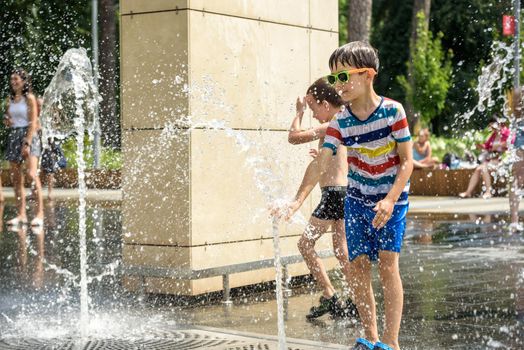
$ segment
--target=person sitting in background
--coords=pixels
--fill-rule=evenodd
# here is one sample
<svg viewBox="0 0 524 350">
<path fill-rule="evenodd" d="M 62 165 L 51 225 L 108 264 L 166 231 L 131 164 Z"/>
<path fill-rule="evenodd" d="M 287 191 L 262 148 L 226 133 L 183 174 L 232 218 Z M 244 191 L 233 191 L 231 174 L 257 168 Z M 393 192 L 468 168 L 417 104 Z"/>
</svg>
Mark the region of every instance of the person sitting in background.
<svg viewBox="0 0 524 350">
<path fill-rule="evenodd" d="M 430 133 L 428 128 L 424 128 L 419 131 L 418 136 L 417 142 L 413 142 L 413 163 L 415 168 L 434 168 L 438 165 L 439 161 L 436 157 L 432 157 L 432 151 L 429 139 Z"/>
<path fill-rule="evenodd" d="M 484 144 L 477 144 L 477 148 L 483 151 L 479 157 L 481 163 L 475 170 L 469 182 L 467 190 L 459 194 L 459 198 L 467 198 L 471 197 L 481 177 L 483 179 L 485 186 L 485 191 L 483 195 L 484 200 L 492 197 L 492 188 L 491 183 L 490 170 L 497 166 L 503 153 L 508 149 L 507 145 L 509 137 L 511 133 L 509 129 L 504 122 L 498 122 L 495 116 L 491 118 L 488 128 L 489 127 L 492 132 Z"/>
</svg>

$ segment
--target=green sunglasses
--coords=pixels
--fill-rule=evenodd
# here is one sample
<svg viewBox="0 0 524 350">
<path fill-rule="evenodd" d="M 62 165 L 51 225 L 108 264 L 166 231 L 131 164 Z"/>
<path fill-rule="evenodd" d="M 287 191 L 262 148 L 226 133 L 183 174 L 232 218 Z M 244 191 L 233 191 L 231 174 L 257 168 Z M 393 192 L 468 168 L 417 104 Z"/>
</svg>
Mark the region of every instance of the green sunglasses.
<svg viewBox="0 0 524 350">
<path fill-rule="evenodd" d="M 342 83 L 346 83 L 348 81 L 351 74 L 361 73 L 363 72 L 370 71 L 374 73 L 376 73 L 375 69 L 371 68 L 359 68 L 357 69 L 346 70 L 333 74 L 327 75 L 326 78 L 329 84 L 334 85 L 335 85 L 338 80 Z"/>
</svg>

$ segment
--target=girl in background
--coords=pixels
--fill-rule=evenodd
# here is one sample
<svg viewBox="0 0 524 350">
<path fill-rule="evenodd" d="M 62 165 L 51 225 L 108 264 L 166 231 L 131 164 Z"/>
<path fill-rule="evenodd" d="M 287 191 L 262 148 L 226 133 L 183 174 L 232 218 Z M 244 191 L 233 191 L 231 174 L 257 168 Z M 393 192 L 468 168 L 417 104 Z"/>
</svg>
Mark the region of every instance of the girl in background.
<svg viewBox="0 0 524 350">
<path fill-rule="evenodd" d="M 18 211 L 18 215 L 6 223 L 12 226 L 27 223 L 26 202 L 24 183 L 24 175 L 22 163 L 26 161 L 26 173 L 34 188 L 33 194 L 36 200 L 36 209 L 35 218 L 30 222 L 32 226 L 43 226 L 43 203 L 40 180 L 38 176 L 38 162 L 41 152 L 41 145 L 38 133 L 39 128 L 38 121 L 38 110 L 37 101 L 32 92 L 30 77 L 24 70 L 19 68 L 13 71 L 10 78 L 10 95 L 8 99 L 4 123 L 9 129 L 9 133 L 6 154 L 6 158 L 10 163 L 10 168 Z"/>
</svg>

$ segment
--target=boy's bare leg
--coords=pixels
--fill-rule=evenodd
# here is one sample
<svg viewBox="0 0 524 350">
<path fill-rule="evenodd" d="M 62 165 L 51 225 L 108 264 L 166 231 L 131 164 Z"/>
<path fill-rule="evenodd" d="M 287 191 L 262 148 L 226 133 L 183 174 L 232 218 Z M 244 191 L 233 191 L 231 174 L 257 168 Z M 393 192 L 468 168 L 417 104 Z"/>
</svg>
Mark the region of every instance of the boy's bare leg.
<svg viewBox="0 0 524 350">
<path fill-rule="evenodd" d="M 335 293 L 335 290 L 328 276 L 321 258 L 317 254 L 314 249 L 316 241 L 327 231 L 331 224 L 331 221 L 321 220 L 314 217 L 311 217 L 305 231 L 297 244 L 300 252 L 302 255 L 310 271 L 323 290 L 323 296 L 328 299 L 332 297 Z"/>
<path fill-rule="evenodd" d="M 399 253 L 388 251 L 379 251 L 379 272 L 384 294 L 385 320 L 385 324 L 384 333 L 381 341 L 389 345 L 394 349 L 399 350 L 398 336 L 401 322 L 403 305 L 403 288 L 399 270 Z"/>
<path fill-rule="evenodd" d="M 348 256 L 348 249 L 346 237 L 345 232 L 345 224 L 344 220 L 338 220 L 334 222 L 333 226 L 334 232 L 332 237 L 333 243 L 333 247 L 335 256 L 340 264 L 347 283 L 350 285 L 351 271 L 351 267 Z M 349 291 L 351 299 L 354 300 L 354 294 L 351 287 Z"/>
<path fill-rule="evenodd" d="M 374 295 L 371 283 L 371 263 L 367 255 L 360 255 L 350 263 L 351 267 L 351 282 L 350 287 L 353 291 L 355 295 L 354 301 L 357 307 L 361 321 L 365 331 L 365 335 L 366 339 L 373 343 L 379 341 L 376 320 L 376 308 Z"/>
</svg>

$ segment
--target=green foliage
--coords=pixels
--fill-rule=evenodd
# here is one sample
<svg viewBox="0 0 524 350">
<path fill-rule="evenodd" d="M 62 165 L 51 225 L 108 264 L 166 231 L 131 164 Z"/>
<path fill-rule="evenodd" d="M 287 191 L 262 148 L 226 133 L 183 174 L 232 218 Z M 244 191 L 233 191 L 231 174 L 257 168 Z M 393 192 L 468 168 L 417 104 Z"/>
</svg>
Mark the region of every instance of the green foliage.
<svg viewBox="0 0 524 350">
<path fill-rule="evenodd" d="M 7 96 L 9 89 L 8 85 L 10 72 L 16 67 L 22 67 L 31 74 L 35 93 L 41 95 L 51 79 L 61 57 L 66 50 L 73 47 L 90 47 L 90 5 L 84 1 L 38 0 L 4 0 L 2 4 L 2 13 L 0 17 L 0 75 L 0 86 L 1 96 Z"/>
<path fill-rule="evenodd" d="M 347 43 L 348 41 L 348 22 L 349 2 L 350 0 L 338 0 L 339 6 L 339 45 L 341 46 Z"/>
<path fill-rule="evenodd" d="M 102 148 L 100 161 L 101 167 L 111 170 L 117 170 L 122 168 L 122 156 L 119 150 L 108 148 Z M 73 137 L 68 139 L 61 145 L 67 160 L 67 168 L 77 168 L 77 160 L 76 151 L 77 147 L 76 142 L 76 138 Z M 87 168 L 93 168 L 94 164 L 93 142 L 86 136 L 84 139 L 84 157 Z"/>
<path fill-rule="evenodd" d="M 413 0 L 373 0 L 372 29 L 370 40 L 372 45 L 379 50 L 380 64 L 380 69 L 375 82 L 375 88 L 378 93 L 400 101 L 405 101 L 405 95 L 404 90 L 400 85 L 395 77 L 399 75 L 405 75 L 407 71 L 405 62 L 409 59 L 409 40 L 411 32 L 411 17 Z"/>
<path fill-rule="evenodd" d="M 441 43 L 441 39 L 443 35 L 440 31 L 434 39 L 432 32 L 425 25 L 425 17 L 422 11 L 417 14 L 417 38 L 415 47 L 411 47 L 411 53 L 412 61 L 408 61 L 408 71 L 413 71 L 413 87 L 409 82 L 405 76 L 398 76 L 397 79 L 406 92 L 406 98 L 414 107 L 417 113 L 420 113 L 422 122 L 428 124 L 444 108 L 447 92 L 451 83 L 451 60 L 452 54 L 450 50 L 445 56 Z"/>
<path fill-rule="evenodd" d="M 91 42 L 91 1 L 79 0 L 3 0 L 0 16 L 0 99 L 4 100 L 8 96 L 10 72 L 17 67 L 24 68 L 32 77 L 33 88 L 36 95 L 43 95 L 45 89 L 48 85 L 63 54 L 70 48 L 85 47 L 90 54 Z M 119 137 L 114 133 L 119 133 L 118 122 L 119 111 L 117 106 L 116 116 L 101 115 L 101 123 L 105 125 L 108 119 L 113 118 L 111 126 L 117 125 L 111 130 L 106 130 L 102 137 L 104 142 L 119 145 Z M 99 42 L 101 50 L 104 38 L 103 23 L 99 23 Z M 116 72 L 112 72 L 111 80 L 119 81 L 119 67 L 117 58 Z M 0 129 L 0 145 L 5 143 L 5 136 Z M 113 0 L 113 5 L 118 7 L 118 0 Z M 118 46 L 113 54 L 118 55 Z M 117 90 L 116 97 L 118 102 L 119 94 Z M 118 130 L 111 134 L 114 129 Z"/>
<path fill-rule="evenodd" d="M 453 153 L 460 157 L 464 156 L 466 152 L 479 156 L 480 151 L 476 148 L 476 145 L 484 142 L 487 138 L 489 134 L 489 130 L 478 131 L 478 130 L 465 131 L 464 137 L 459 138 L 440 136 L 432 136 L 430 141 L 432 150 L 432 156 L 436 157 L 441 161 L 446 153 Z"/>
<path fill-rule="evenodd" d="M 455 122 L 456 114 L 460 115 L 469 110 L 476 104 L 478 97 L 474 89 L 482 67 L 489 59 L 493 41 L 501 39 L 502 27 L 502 14 L 512 14 L 512 0 L 491 1 L 479 0 L 440 0 L 432 2 L 430 27 L 433 32 L 443 32 L 442 44 L 444 48 L 452 50 L 454 55 L 452 59 L 453 71 L 453 82 L 449 89 L 445 107 L 432 124 L 434 132 L 450 135 L 452 131 L 460 133 L 471 128 L 481 129 L 485 126 L 488 115 L 479 115 L 471 119 L 470 123 L 460 122 L 455 130 L 445 128 Z"/>
<path fill-rule="evenodd" d="M 512 0 L 489 1 L 481 0 L 432 0 L 429 26 L 433 33 L 442 32 L 441 42 L 444 52 L 453 51 L 452 64 L 453 70 L 451 80 L 444 107 L 432 121 L 432 130 L 437 134 L 450 135 L 452 131 L 448 126 L 455 122 L 455 116 L 470 110 L 478 98 L 474 88 L 484 62 L 489 60 L 493 40 L 501 40 L 501 22 L 502 14 L 512 14 Z M 376 92 L 393 98 L 402 102 L 406 100 L 405 92 L 395 77 L 408 74 L 405 62 L 409 60 L 409 45 L 411 30 L 413 0 L 373 0 L 372 31 L 371 44 L 379 50 L 381 67 L 375 83 Z M 470 123 L 460 123 L 458 132 L 472 128 L 482 128 L 485 124 L 486 117 L 482 115 L 471 119 Z"/>
</svg>

